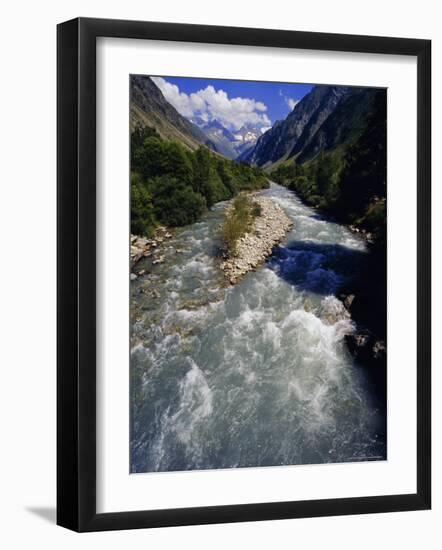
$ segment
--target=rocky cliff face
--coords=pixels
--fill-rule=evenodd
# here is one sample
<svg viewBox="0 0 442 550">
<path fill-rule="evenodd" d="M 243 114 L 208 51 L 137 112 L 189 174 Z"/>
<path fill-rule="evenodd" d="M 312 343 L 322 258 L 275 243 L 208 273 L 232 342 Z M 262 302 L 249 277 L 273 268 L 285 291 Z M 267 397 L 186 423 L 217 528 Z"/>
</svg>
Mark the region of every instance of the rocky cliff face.
<svg viewBox="0 0 442 550">
<path fill-rule="evenodd" d="M 205 133 L 180 114 L 171 104 L 167 102 L 160 90 L 148 76 L 140 75 L 131 75 L 130 80 L 130 92 L 131 96 L 130 107 L 130 124 L 132 132 L 138 126 L 144 127 L 148 126 L 156 129 L 162 138 L 168 140 L 175 140 L 180 142 L 191 150 L 195 150 L 203 144 L 216 151 L 216 146 L 205 134 Z"/>
<path fill-rule="evenodd" d="M 317 131 L 344 98 L 351 92 L 351 88 L 339 86 L 317 86 L 302 99 L 284 121 L 277 121 L 274 126 L 259 138 L 254 148 L 246 153 L 241 159 L 254 165 L 265 167 L 299 153 L 311 140 Z"/>
<path fill-rule="evenodd" d="M 363 130 L 367 123 L 367 119 L 373 108 L 373 103 L 378 93 L 384 93 L 374 89 L 366 89 L 354 88 L 338 102 L 335 108 L 311 134 L 308 139 L 304 138 L 306 130 L 295 145 L 289 156 L 291 157 L 297 155 L 297 162 L 302 163 L 309 160 L 317 155 L 321 151 L 325 151 L 330 150 L 340 145 L 348 143 L 355 139 Z"/>
</svg>

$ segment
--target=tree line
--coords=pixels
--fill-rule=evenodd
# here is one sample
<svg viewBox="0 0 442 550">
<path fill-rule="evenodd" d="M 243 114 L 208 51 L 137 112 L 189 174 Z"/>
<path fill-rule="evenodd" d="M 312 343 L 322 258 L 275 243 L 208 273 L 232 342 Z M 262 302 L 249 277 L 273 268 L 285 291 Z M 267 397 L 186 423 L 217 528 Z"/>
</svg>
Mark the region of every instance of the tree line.
<svg viewBox="0 0 442 550">
<path fill-rule="evenodd" d="M 195 151 L 190 151 L 179 142 L 163 140 L 154 128 L 138 127 L 131 135 L 131 232 L 139 235 L 150 236 L 157 225 L 161 224 L 171 227 L 186 225 L 197 221 L 203 213 L 217 202 L 229 199 L 244 190 L 255 190 L 268 186 L 268 181 L 262 171 L 244 164 L 228 160 L 212 152 L 203 145 Z"/>
<path fill-rule="evenodd" d="M 311 161 L 300 164 L 295 162 L 280 165 L 270 176 L 277 182 L 284 185 L 298 193 L 305 202 L 333 215 L 340 221 L 358 226 L 372 232 L 377 240 L 385 239 L 386 220 L 386 103 L 380 96 L 375 102 L 373 110 L 365 128 L 357 139 L 350 146 L 341 146 L 329 151 L 322 151 Z"/>
</svg>

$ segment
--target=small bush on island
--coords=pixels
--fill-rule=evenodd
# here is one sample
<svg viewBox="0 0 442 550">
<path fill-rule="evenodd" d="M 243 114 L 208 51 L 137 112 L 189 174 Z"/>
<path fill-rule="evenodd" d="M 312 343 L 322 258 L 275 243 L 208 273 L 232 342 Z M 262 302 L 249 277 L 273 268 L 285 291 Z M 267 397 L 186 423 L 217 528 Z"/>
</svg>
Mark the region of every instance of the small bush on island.
<svg viewBox="0 0 442 550">
<path fill-rule="evenodd" d="M 235 256 L 237 253 L 237 246 L 239 239 L 245 235 L 249 230 L 254 218 L 261 215 L 261 206 L 245 194 L 241 192 L 234 200 L 231 207 L 226 211 L 224 220 L 220 228 L 220 235 L 224 251 L 229 256 Z"/>
<path fill-rule="evenodd" d="M 185 148 L 180 142 L 162 140 L 154 128 L 136 128 L 131 134 L 131 231 L 135 234 L 150 236 L 158 222 L 167 226 L 181 226 L 197 221 L 203 212 L 217 202 L 230 199 L 243 190 L 250 191 L 268 187 L 268 179 L 261 170 L 242 163 L 231 161 L 213 153 L 203 146 L 193 152 Z"/>
<path fill-rule="evenodd" d="M 255 217 L 261 216 L 262 212 L 261 204 L 254 202 L 252 206 L 251 213 L 252 217 L 257 218 Z"/>
</svg>

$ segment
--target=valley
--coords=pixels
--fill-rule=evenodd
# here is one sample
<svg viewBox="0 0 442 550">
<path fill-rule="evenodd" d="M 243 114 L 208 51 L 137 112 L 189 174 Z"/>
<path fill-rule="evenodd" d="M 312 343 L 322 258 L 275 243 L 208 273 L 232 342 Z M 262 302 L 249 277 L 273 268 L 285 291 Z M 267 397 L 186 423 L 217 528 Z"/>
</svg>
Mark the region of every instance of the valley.
<svg viewBox="0 0 442 550">
<path fill-rule="evenodd" d="M 166 80 L 139 75 L 131 79 L 131 244 L 132 269 L 130 291 L 131 345 L 130 399 L 131 413 L 131 473 L 145 472 L 386 460 L 386 421 L 386 90 L 319 85 L 303 88 L 303 97 L 296 101 L 286 117 L 267 127 L 266 105 L 248 98 L 233 98 L 215 89 L 215 81 L 200 91 L 185 94 Z M 275 87 L 275 97 L 288 98 Z"/>
</svg>

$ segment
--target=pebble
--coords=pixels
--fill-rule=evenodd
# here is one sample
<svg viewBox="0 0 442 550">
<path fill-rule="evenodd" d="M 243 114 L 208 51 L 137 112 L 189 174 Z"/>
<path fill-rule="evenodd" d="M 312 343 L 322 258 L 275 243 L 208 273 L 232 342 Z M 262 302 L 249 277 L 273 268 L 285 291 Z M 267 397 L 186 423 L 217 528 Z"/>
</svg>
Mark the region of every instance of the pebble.
<svg viewBox="0 0 442 550">
<path fill-rule="evenodd" d="M 154 252 L 158 253 L 160 245 L 165 241 L 163 240 L 172 238 L 173 234 L 164 227 L 158 227 L 155 231 L 153 238 L 149 239 L 141 236 L 131 234 L 130 239 L 130 260 L 131 268 L 133 268 L 142 257 L 151 257 Z M 153 263 L 156 264 L 165 262 L 163 256 L 159 256 L 159 258 L 154 259 Z M 134 279 L 131 275 L 131 280 L 136 280 L 136 273 Z M 169 248 L 173 248 L 170 245 Z"/>
</svg>

